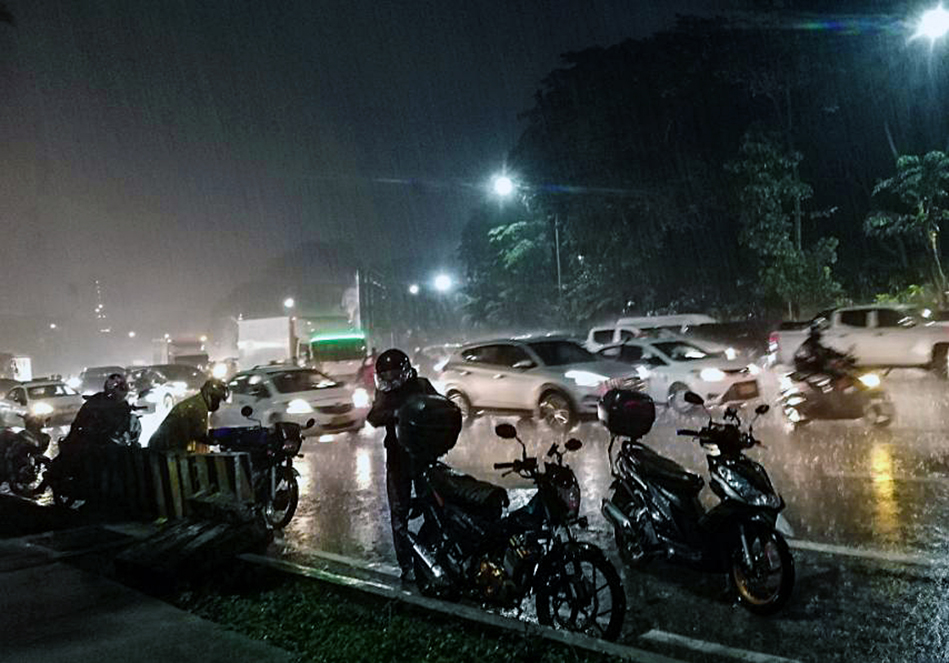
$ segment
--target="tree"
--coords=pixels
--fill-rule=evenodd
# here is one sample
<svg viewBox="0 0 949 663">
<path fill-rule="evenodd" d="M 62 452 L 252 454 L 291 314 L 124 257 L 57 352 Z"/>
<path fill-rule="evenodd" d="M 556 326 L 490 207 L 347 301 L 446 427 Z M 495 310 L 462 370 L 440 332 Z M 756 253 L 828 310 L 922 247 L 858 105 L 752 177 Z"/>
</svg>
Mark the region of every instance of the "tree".
<svg viewBox="0 0 949 663">
<path fill-rule="evenodd" d="M 843 293 L 831 272 L 831 265 L 836 262 L 837 239 L 828 237 L 821 237 L 809 247 L 803 247 L 803 239 L 798 237 L 797 219 L 813 193 L 812 188 L 798 177 L 798 167 L 802 159 L 801 153 L 785 151 L 776 134 L 753 130 L 747 133 L 741 142 L 740 159 L 727 165 L 726 169 L 736 177 L 741 228 L 739 242 L 757 256 L 760 293 L 767 298 L 776 298 L 784 303 L 790 316 L 794 318 L 803 307 L 820 306 L 836 299 Z M 811 219 L 825 218 L 833 214 L 833 209 L 809 213 Z"/>
<path fill-rule="evenodd" d="M 929 275 L 941 305 L 945 305 L 947 283 L 942 264 L 941 237 L 941 223 L 949 218 L 949 157 L 941 151 L 932 151 L 923 156 L 909 155 L 900 156 L 896 162 L 896 176 L 878 181 L 874 189 L 874 197 L 880 198 L 886 209 L 872 212 L 866 218 L 865 229 L 868 235 L 882 238 L 905 237 L 925 251 L 929 265 Z"/>
</svg>

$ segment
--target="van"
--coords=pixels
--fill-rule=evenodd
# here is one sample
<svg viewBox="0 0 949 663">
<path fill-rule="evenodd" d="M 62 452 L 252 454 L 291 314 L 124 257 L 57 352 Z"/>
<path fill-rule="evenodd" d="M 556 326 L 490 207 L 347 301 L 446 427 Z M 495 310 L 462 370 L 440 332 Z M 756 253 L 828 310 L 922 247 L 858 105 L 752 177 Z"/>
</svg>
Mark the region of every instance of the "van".
<svg viewBox="0 0 949 663">
<path fill-rule="evenodd" d="M 663 330 L 677 334 L 681 332 L 684 327 L 707 324 L 713 324 L 718 321 L 708 315 L 700 314 L 678 314 L 674 315 L 633 317 L 621 318 L 613 325 L 595 327 L 589 331 L 586 343 L 587 348 L 592 352 L 596 352 L 604 346 L 629 340 L 646 334 Z"/>
</svg>

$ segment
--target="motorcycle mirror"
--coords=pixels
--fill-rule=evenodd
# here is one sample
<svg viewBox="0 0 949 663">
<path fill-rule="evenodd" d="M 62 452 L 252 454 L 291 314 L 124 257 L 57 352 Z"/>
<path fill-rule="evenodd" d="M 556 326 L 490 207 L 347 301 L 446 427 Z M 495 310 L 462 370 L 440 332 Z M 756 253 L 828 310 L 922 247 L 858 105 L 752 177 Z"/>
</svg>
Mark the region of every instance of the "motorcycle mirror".
<svg viewBox="0 0 949 663">
<path fill-rule="evenodd" d="M 309 418 L 306 423 L 306 425 L 302 428 L 305 430 L 312 428 L 315 424 L 316 423 L 314 418 Z"/>
<path fill-rule="evenodd" d="M 250 405 L 246 405 L 240 409 L 241 415 L 246 418 L 250 418 L 253 413 L 253 409 Z"/>
<path fill-rule="evenodd" d="M 756 414 L 760 416 L 766 414 L 770 410 L 770 406 L 767 404 L 760 404 L 755 410 Z"/>
<path fill-rule="evenodd" d="M 687 391 L 684 395 L 684 400 L 688 403 L 695 405 L 700 406 L 704 405 L 705 401 L 701 396 L 696 393 L 691 391 Z"/>
<path fill-rule="evenodd" d="M 565 444 L 565 449 L 572 452 L 577 451 L 583 446 L 581 440 L 574 438 L 570 438 Z"/>
<path fill-rule="evenodd" d="M 516 438 L 517 434 L 516 428 L 511 424 L 504 423 L 496 425 L 495 432 L 497 436 L 503 439 L 512 439 Z"/>
<path fill-rule="evenodd" d="M 724 419 L 733 419 L 738 420 L 738 412 L 736 408 L 732 407 L 727 407 L 724 414 Z"/>
</svg>

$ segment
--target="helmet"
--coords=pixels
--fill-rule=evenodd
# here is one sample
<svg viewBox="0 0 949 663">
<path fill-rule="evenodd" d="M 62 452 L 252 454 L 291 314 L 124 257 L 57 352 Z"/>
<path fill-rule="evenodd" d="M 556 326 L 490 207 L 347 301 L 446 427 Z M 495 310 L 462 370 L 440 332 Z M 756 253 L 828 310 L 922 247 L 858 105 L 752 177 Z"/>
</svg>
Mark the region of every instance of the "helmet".
<svg viewBox="0 0 949 663">
<path fill-rule="evenodd" d="M 599 401 L 597 410 L 599 419 L 608 429 L 612 434 L 624 436 L 636 439 L 641 438 L 649 432 L 655 420 L 655 405 L 652 399 L 646 394 L 636 391 L 617 389 L 610 389 Z"/>
<path fill-rule="evenodd" d="M 408 356 L 399 349 L 389 349 L 382 353 L 375 362 L 375 379 L 377 389 L 383 392 L 389 392 L 399 388 L 415 375 Z"/>
<path fill-rule="evenodd" d="M 210 379 L 201 386 L 200 392 L 208 406 L 209 411 L 214 412 L 218 410 L 222 401 L 226 400 L 229 396 L 229 389 L 223 381 L 216 379 Z"/>
<path fill-rule="evenodd" d="M 815 319 L 810 323 L 809 328 L 809 335 L 812 339 L 816 340 L 820 340 L 823 329 L 823 319 Z"/>
<path fill-rule="evenodd" d="M 119 373 L 114 373 L 109 375 L 103 386 L 103 390 L 108 398 L 120 400 L 125 400 L 130 390 L 126 379 L 124 375 Z"/>
</svg>

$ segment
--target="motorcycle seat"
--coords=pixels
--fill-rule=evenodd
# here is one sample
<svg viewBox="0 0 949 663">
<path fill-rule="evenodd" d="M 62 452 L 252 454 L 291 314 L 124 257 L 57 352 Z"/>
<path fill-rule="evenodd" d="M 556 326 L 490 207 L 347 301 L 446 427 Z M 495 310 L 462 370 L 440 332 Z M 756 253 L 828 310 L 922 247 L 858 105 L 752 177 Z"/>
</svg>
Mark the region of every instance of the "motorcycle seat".
<svg viewBox="0 0 949 663">
<path fill-rule="evenodd" d="M 445 501 L 462 507 L 466 507 L 499 518 L 502 508 L 509 506 L 509 499 L 505 489 L 490 483 L 453 470 L 449 467 L 441 464 L 437 464 L 431 468 L 429 476 L 432 487 Z"/>
<path fill-rule="evenodd" d="M 674 461 L 660 455 L 645 445 L 638 444 L 632 446 L 629 452 L 633 461 L 644 475 L 654 480 L 675 492 L 698 493 L 704 485 L 704 481 L 702 477 L 689 471 Z"/>
</svg>

